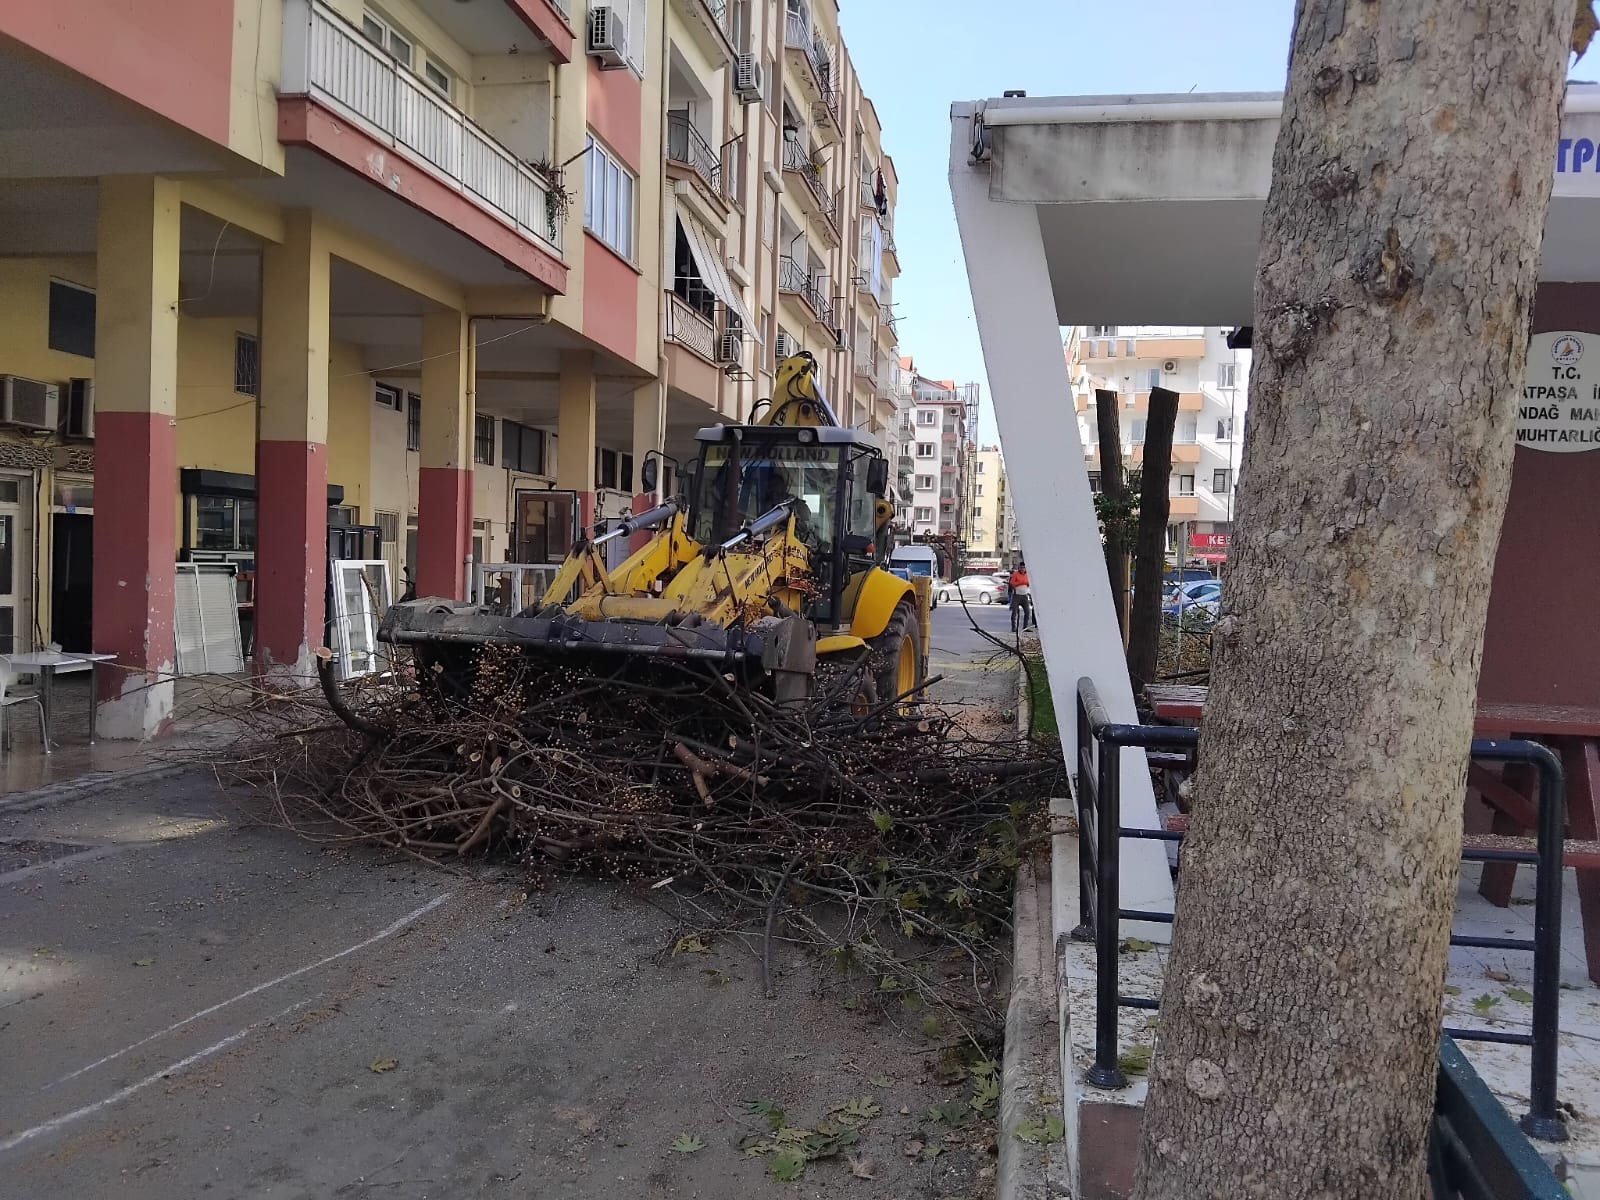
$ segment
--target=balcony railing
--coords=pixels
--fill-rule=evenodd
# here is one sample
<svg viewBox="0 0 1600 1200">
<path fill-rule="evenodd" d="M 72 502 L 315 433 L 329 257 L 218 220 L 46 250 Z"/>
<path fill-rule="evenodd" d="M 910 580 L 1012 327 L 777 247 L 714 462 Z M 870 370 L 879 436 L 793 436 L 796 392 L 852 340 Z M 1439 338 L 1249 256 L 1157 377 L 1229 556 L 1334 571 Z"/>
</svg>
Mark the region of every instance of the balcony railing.
<svg viewBox="0 0 1600 1200">
<path fill-rule="evenodd" d="M 716 149 L 692 122 L 686 113 L 670 111 L 667 115 L 667 156 L 670 161 L 688 166 L 718 199 L 724 197 L 722 164 Z"/>
<path fill-rule="evenodd" d="M 780 256 L 779 283 L 780 291 L 792 293 L 800 296 L 822 322 L 831 324 L 831 309 L 815 279 L 809 274 L 805 267 L 789 256 Z"/>
<path fill-rule="evenodd" d="M 543 178 L 459 109 L 378 48 L 322 0 L 284 0 L 283 95 L 306 95 L 358 122 L 382 142 L 406 153 L 432 174 L 529 239 L 544 243 L 559 255 L 561 244 L 561 207 Z"/>
<path fill-rule="evenodd" d="M 819 166 L 814 162 L 806 146 L 797 140 L 785 139 L 783 154 L 783 170 L 801 176 L 818 208 L 826 207 L 828 201 Z"/>
<path fill-rule="evenodd" d="M 878 359 L 875 349 L 871 354 L 858 352 L 855 360 L 855 373 L 858 377 L 870 381 L 875 380 L 878 368 Z M 865 344 L 865 339 L 858 338 L 858 351 L 860 345 Z"/>
<path fill-rule="evenodd" d="M 668 297 L 666 339 L 684 346 L 709 361 L 716 362 L 717 340 L 715 323 L 673 292 Z"/>
</svg>

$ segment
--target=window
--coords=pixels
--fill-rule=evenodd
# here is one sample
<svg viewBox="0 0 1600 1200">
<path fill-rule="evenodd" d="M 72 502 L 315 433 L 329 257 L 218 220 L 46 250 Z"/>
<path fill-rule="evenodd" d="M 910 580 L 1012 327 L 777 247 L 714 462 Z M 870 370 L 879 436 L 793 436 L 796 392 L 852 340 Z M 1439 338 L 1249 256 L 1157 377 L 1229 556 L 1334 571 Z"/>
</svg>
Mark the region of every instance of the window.
<svg viewBox="0 0 1600 1200">
<path fill-rule="evenodd" d="M 453 80 L 449 73 L 435 60 L 430 55 L 424 58 L 422 74 L 425 81 L 438 92 L 446 98 L 450 98 L 453 93 Z"/>
<path fill-rule="evenodd" d="M 633 262 L 635 251 L 635 177 L 591 135 L 587 138 L 585 207 L 584 220 L 586 230 L 629 262 Z"/>
<path fill-rule="evenodd" d="M 494 462 L 495 429 L 496 419 L 493 415 L 475 415 L 474 426 L 474 462 L 492 466 Z"/>
<path fill-rule="evenodd" d="M 976 495 L 980 497 L 984 495 L 983 484 L 980 483 L 976 485 Z M 982 463 L 977 464 L 981 473 Z"/>
<path fill-rule="evenodd" d="M 1099 494 L 1102 490 L 1102 477 L 1100 472 L 1088 472 L 1088 481 L 1092 494 Z"/>
<path fill-rule="evenodd" d="M 983 514 L 983 509 L 981 505 L 975 505 L 973 509 L 973 516 L 976 518 L 982 518 Z"/>
<path fill-rule="evenodd" d="M 406 439 L 408 451 L 420 451 L 421 443 L 421 396 L 416 393 L 408 393 L 406 397 Z"/>
<path fill-rule="evenodd" d="M 980 459 L 976 464 L 976 470 L 978 474 L 985 474 L 986 462 Z"/>
<path fill-rule="evenodd" d="M 1181 414 L 1177 423 L 1175 433 L 1175 443 L 1180 444 L 1193 444 L 1197 441 L 1198 419 L 1196 414 Z"/>
<path fill-rule="evenodd" d="M 1233 417 L 1223 419 L 1218 419 L 1216 427 L 1216 439 L 1219 441 L 1231 441 L 1233 434 Z"/>
<path fill-rule="evenodd" d="M 259 344 L 257 339 L 250 335 L 238 333 L 235 342 L 235 369 L 234 392 L 253 397 L 259 395 Z"/>
<path fill-rule="evenodd" d="M 1133 445 L 1142 445 L 1145 439 L 1145 434 L 1147 422 L 1145 418 L 1138 418 L 1133 421 L 1132 426 L 1131 440 Z"/>
<path fill-rule="evenodd" d="M 343 505 L 329 505 L 328 510 L 328 523 L 330 527 L 351 527 L 359 524 L 360 518 L 359 508 L 355 506 Z"/>
<path fill-rule="evenodd" d="M 930 507 L 920 507 L 915 509 L 915 519 L 920 522 L 929 522 L 933 520 L 933 509 Z"/>
<path fill-rule="evenodd" d="M 597 449 L 596 470 L 597 487 L 613 489 L 618 488 L 618 457 L 616 451 L 608 449 Z"/>
<path fill-rule="evenodd" d="M 1236 365 L 1231 363 L 1219 365 L 1217 385 L 1220 388 L 1234 388 L 1236 384 Z"/>
<path fill-rule="evenodd" d="M 66 353 L 92 358 L 95 352 L 96 295 L 92 290 L 63 281 L 52 279 L 49 284 L 48 343 L 50 349 Z"/>
<path fill-rule="evenodd" d="M 1181 496 L 1191 496 L 1195 494 L 1195 477 L 1192 473 L 1185 475 L 1181 475 L 1177 476 L 1178 490 L 1177 494 Z"/>
<path fill-rule="evenodd" d="M 376 383 L 374 391 L 374 401 L 379 405 L 395 411 L 402 411 L 403 392 L 399 389 L 382 383 Z"/>
<path fill-rule="evenodd" d="M 932 426 L 936 424 L 938 419 L 936 412 L 929 410 L 919 409 L 917 413 L 917 424 L 925 426 Z"/>
<path fill-rule="evenodd" d="M 634 489 L 634 459 L 632 454 L 624 453 L 619 456 L 620 469 L 619 484 L 620 489 L 631 493 Z"/>
<path fill-rule="evenodd" d="M 932 489 L 935 485 L 935 477 L 930 474 L 925 475 L 918 475 L 915 479 L 915 490 L 925 490 Z"/>
<path fill-rule="evenodd" d="M 502 466 L 507 469 L 530 474 L 543 474 L 545 439 L 544 432 L 506 420 L 501 422 Z"/>
<path fill-rule="evenodd" d="M 1147 389 L 1152 389 L 1161 386 L 1162 371 L 1158 368 L 1151 368 L 1146 371 L 1146 379 Z"/>
<path fill-rule="evenodd" d="M 1224 494 L 1229 490 L 1231 483 L 1231 470 L 1225 469 L 1216 469 L 1213 474 L 1212 493 Z"/>
<path fill-rule="evenodd" d="M 414 57 L 414 44 L 409 35 L 402 34 L 389 19 L 368 11 L 363 13 L 362 22 L 363 34 L 374 44 L 407 69 L 412 69 Z"/>
<path fill-rule="evenodd" d="M 936 450 L 934 443 L 917 443 L 917 458 L 934 458 Z"/>
</svg>

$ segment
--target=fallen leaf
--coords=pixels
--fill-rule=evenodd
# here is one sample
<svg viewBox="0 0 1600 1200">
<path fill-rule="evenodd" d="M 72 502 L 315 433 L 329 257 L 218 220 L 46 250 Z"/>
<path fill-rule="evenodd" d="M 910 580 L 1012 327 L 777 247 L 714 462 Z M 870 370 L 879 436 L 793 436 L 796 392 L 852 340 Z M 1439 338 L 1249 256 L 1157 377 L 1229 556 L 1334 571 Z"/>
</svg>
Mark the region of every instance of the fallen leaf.
<svg viewBox="0 0 1600 1200">
<path fill-rule="evenodd" d="M 905 1144 L 903 1148 L 903 1154 L 907 1157 L 914 1158 L 920 1155 L 924 1148 L 925 1144 L 919 1139 L 912 1139 Z"/>
<path fill-rule="evenodd" d="M 874 1097 L 869 1096 L 851 1100 L 846 1103 L 829 1108 L 830 1113 L 836 1113 L 840 1121 L 847 1124 L 864 1122 L 877 1117 L 881 1112 L 881 1108 Z"/>
<path fill-rule="evenodd" d="M 154 965 L 157 960 L 152 956 L 133 960 L 132 966 L 141 967 L 149 967 Z"/>
<path fill-rule="evenodd" d="M 931 1161 L 935 1159 L 943 1152 L 944 1148 L 942 1144 L 936 1143 L 931 1143 L 925 1146 L 922 1156 L 926 1161 Z"/>
<path fill-rule="evenodd" d="M 871 1180 L 875 1178 L 877 1165 L 874 1159 L 847 1155 L 847 1161 L 851 1175 L 856 1178 L 866 1180 Z"/>
<path fill-rule="evenodd" d="M 1120 946 L 1120 952 L 1126 954 L 1134 954 L 1147 952 L 1155 949 L 1154 943 L 1141 939 L 1131 937 L 1123 940 Z"/>
<path fill-rule="evenodd" d="M 1143 1075 L 1148 1073 L 1153 1053 L 1153 1046 L 1133 1046 L 1120 1055 L 1118 1061 L 1119 1068 L 1129 1075 Z"/>
<path fill-rule="evenodd" d="M 777 1181 L 788 1182 L 797 1181 L 803 1176 L 807 1162 L 807 1157 L 804 1151 L 797 1147 L 786 1147 L 773 1154 L 768 1163 L 768 1171 Z"/>
<path fill-rule="evenodd" d="M 1509 982 L 1512 977 L 1508 972 L 1492 968 L 1487 968 L 1484 973 L 1485 977 L 1496 982 Z"/>
<path fill-rule="evenodd" d="M 679 938 L 675 944 L 672 952 L 674 956 L 681 954 L 703 954 L 708 953 L 708 947 L 703 938 L 700 934 L 690 934 Z"/>
<path fill-rule="evenodd" d="M 681 1154 L 692 1154 L 704 1148 L 706 1143 L 696 1135 L 685 1133 L 677 1136 L 669 1145 L 670 1151 Z"/>
<path fill-rule="evenodd" d="M 370 1065 L 370 1070 L 375 1073 L 385 1073 L 393 1070 L 399 1065 L 397 1060 L 392 1058 L 380 1058 L 374 1060 Z"/>
<path fill-rule="evenodd" d="M 894 820 L 892 815 L 887 812 L 875 809 L 870 812 L 870 816 L 877 829 L 882 833 L 888 833 L 893 828 Z"/>
<path fill-rule="evenodd" d="M 777 1131 L 785 1126 L 786 1118 L 785 1111 L 773 1101 L 768 1099 L 757 1099 L 746 1102 L 747 1111 L 752 1115 L 759 1117 L 766 1121 L 770 1130 Z"/>
<path fill-rule="evenodd" d="M 1499 1003 L 1499 998 L 1490 994 L 1485 993 L 1473 999 L 1472 1006 L 1478 1013 L 1485 1014 Z"/>
<path fill-rule="evenodd" d="M 882 1088 L 887 1088 L 893 1085 L 892 1079 L 886 1076 L 879 1075 L 868 1078 L 868 1083 L 875 1087 Z"/>
<path fill-rule="evenodd" d="M 1453 985 L 1446 985 L 1444 989 L 1445 994 L 1452 996 L 1458 996 L 1462 994 L 1462 990 L 1459 986 Z"/>
<path fill-rule="evenodd" d="M 1534 999 L 1533 994 L 1525 989 L 1515 987 L 1506 989 L 1504 994 L 1509 999 L 1515 1002 L 1525 1004 L 1532 1004 Z"/>
<path fill-rule="evenodd" d="M 1015 1131 L 1015 1136 L 1020 1140 L 1037 1145 L 1053 1144 L 1062 1141 L 1064 1137 L 1064 1122 L 1060 1116 L 1052 1114 L 1041 1119 L 1035 1118 L 1021 1124 Z"/>
</svg>

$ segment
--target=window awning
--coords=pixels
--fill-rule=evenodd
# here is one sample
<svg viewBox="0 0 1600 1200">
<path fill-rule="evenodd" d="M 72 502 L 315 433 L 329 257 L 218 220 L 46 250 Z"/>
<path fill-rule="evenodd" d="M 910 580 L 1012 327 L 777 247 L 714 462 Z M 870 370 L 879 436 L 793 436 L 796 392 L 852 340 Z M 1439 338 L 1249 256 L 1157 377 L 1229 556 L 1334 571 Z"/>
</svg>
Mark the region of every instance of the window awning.
<svg viewBox="0 0 1600 1200">
<path fill-rule="evenodd" d="M 683 231 L 696 267 L 709 290 L 735 314 L 749 336 L 759 336 L 756 324 L 715 248 L 716 242 L 712 234 L 693 218 L 679 211 L 678 224 Z"/>
</svg>

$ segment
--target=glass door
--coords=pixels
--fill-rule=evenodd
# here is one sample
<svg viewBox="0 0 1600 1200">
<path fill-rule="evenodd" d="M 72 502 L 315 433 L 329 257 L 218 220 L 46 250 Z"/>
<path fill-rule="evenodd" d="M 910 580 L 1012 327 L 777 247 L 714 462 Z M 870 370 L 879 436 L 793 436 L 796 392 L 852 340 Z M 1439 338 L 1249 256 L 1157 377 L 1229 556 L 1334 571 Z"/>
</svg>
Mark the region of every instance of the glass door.
<svg viewBox="0 0 1600 1200">
<path fill-rule="evenodd" d="M 561 563 L 571 551 L 576 529 L 576 494 L 569 491 L 518 491 L 516 495 L 515 562 L 536 565 L 552 565 Z"/>
<path fill-rule="evenodd" d="M 28 509 L 29 492 L 25 479 L 15 476 L 0 476 L 0 653 L 10 654 L 27 650 L 31 643 L 31 528 Z"/>
</svg>

